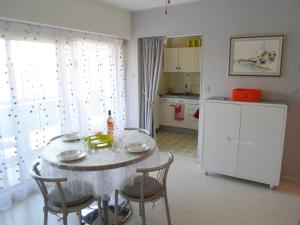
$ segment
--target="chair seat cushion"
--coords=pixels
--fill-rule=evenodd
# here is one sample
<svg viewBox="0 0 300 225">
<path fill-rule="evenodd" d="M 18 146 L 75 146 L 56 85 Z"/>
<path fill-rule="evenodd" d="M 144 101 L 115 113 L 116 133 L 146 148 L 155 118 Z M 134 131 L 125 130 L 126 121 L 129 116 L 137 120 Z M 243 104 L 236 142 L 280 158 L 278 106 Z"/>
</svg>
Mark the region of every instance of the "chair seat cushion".
<svg viewBox="0 0 300 225">
<path fill-rule="evenodd" d="M 70 207 L 82 204 L 83 203 L 92 199 L 92 197 L 91 195 L 87 196 L 85 196 L 78 194 L 72 194 L 70 190 L 66 188 L 63 188 L 63 190 L 66 202 L 67 207 Z M 62 203 L 61 196 L 58 189 L 56 188 L 54 188 L 49 194 L 49 199 L 51 203 L 55 206 L 60 207 L 62 206 Z"/>
<path fill-rule="evenodd" d="M 162 186 L 157 179 L 154 178 L 149 176 L 147 176 L 145 177 L 144 186 L 144 196 L 145 198 L 150 197 L 156 194 L 161 191 L 162 187 Z M 140 193 L 141 187 L 141 181 L 143 177 L 144 176 L 139 176 L 135 177 L 133 184 L 126 185 L 121 192 L 126 195 L 130 197 L 139 198 L 141 197 Z"/>
</svg>

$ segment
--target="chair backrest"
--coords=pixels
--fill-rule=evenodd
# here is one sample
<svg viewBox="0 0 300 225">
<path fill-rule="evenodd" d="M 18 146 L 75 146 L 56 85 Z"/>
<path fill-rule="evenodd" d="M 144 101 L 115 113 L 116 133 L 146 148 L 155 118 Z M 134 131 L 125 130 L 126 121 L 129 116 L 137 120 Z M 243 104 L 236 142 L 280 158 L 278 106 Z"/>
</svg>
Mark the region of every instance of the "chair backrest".
<svg viewBox="0 0 300 225">
<path fill-rule="evenodd" d="M 67 181 L 67 178 L 54 178 L 42 177 L 40 172 L 37 167 L 40 163 L 38 162 L 34 164 L 31 171 L 30 170 L 30 175 L 33 177 L 37 184 L 42 194 L 44 199 L 45 205 L 46 206 L 48 205 L 49 197 L 48 198 L 49 192 L 47 187 L 47 183 L 55 183 L 58 190 L 60 199 L 61 199 L 62 207 L 65 211 L 67 207 L 66 204 L 66 200 L 61 183 Z"/>
<path fill-rule="evenodd" d="M 151 135 L 150 131 L 147 130 L 142 128 L 124 128 L 124 130 L 134 130 L 147 135 L 150 136 Z"/>
<path fill-rule="evenodd" d="M 168 158 L 167 162 L 158 166 L 150 168 L 137 169 L 136 171 L 139 173 L 143 173 L 143 175 L 144 177 L 149 175 L 149 173 L 157 172 L 157 179 L 163 187 L 165 191 L 166 189 L 166 182 L 168 173 L 170 166 L 174 160 L 174 157 L 172 153 L 168 152 Z M 143 181 L 142 184 L 141 186 L 143 186 Z M 140 188 L 143 189 L 143 187 Z"/>
</svg>

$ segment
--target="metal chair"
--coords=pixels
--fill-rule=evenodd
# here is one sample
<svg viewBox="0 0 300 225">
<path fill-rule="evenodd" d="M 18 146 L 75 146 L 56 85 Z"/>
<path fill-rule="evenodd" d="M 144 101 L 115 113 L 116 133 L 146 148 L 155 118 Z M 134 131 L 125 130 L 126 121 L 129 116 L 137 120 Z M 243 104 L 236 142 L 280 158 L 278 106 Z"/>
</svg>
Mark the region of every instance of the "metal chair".
<svg viewBox="0 0 300 225">
<path fill-rule="evenodd" d="M 81 216 L 81 210 L 89 206 L 95 199 L 91 196 L 82 196 L 78 194 L 73 194 L 66 188 L 62 186 L 62 182 L 66 182 L 68 178 L 54 178 L 42 177 L 37 167 L 39 164 L 39 162 L 34 164 L 31 172 L 30 173 L 35 180 L 43 196 L 44 200 L 44 225 L 48 225 L 48 211 L 54 214 L 61 213 L 63 214 L 63 225 L 67 225 L 67 217 L 69 213 L 77 212 L 79 219 L 79 224 L 82 225 Z M 48 190 L 47 183 L 53 183 L 57 186 L 50 191 Z"/>
<path fill-rule="evenodd" d="M 167 193 L 166 181 L 169 168 L 172 163 L 174 159 L 173 155 L 170 153 L 168 153 L 168 161 L 162 165 L 151 168 L 136 169 L 137 172 L 143 174 L 136 177 L 133 183 L 126 186 L 119 193 L 126 199 L 132 202 L 138 202 L 139 206 L 140 216 L 142 216 L 143 225 L 146 225 L 145 208 L 145 203 L 149 202 L 153 202 L 153 203 L 161 198 L 165 198 L 164 199 L 166 210 L 167 215 L 168 225 L 171 225 L 171 221 L 168 202 Z M 156 173 L 156 178 L 152 177 L 149 173 Z"/>
<path fill-rule="evenodd" d="M 134 130 L 147 135 L 150 136 L 151 135 L 150 131 L 147 130 L 142 128 L 124 128 L 124 130 Z"/>
</svg>

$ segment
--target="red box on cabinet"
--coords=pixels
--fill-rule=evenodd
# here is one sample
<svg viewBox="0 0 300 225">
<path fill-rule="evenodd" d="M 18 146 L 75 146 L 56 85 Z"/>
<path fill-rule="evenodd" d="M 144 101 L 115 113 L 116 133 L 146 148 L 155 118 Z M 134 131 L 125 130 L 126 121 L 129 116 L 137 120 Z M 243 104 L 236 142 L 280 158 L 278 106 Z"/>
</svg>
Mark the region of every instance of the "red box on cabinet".
<svg viewBox="0 0 300 225">
<path fill-rule="evenodd" d="M 261 101 L 261 93 L 262 93 L 261 89 L 257 89 L 241 88 L 236 88 L 232 90 L 232 100 L 235 101 L 244 101 L 253 102 L 257 102 Z"/>
</svg>

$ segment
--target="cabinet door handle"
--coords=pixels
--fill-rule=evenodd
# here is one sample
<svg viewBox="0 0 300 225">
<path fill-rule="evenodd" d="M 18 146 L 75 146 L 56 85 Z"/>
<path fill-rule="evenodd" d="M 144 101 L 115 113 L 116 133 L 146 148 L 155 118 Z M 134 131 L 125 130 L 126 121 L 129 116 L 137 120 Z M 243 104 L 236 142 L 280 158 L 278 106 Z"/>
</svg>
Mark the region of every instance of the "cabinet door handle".
<svg viewBox="0 0 300 225">
<path fill-rule="evenodd" d="M 247 145 L 251 145 L 254 143 L 251 141 L 243 140 L 239 140 L 240 145 L 241 144 Z"/>
<path fill-rule="evenodd" d="M 230 142 L 232 142 L 239 143 L 239 139 L 230 137 L 227 137 L 227 141 Z"/>
<path fill-rule="evenodd" d="M 232 142 L 239 143 L 240 144 L 251 145 L 254 143 L 252 141 L 242 140 L 241 140 L 237 138 L 227 137 L 227 141 Z"/>
</svg>

